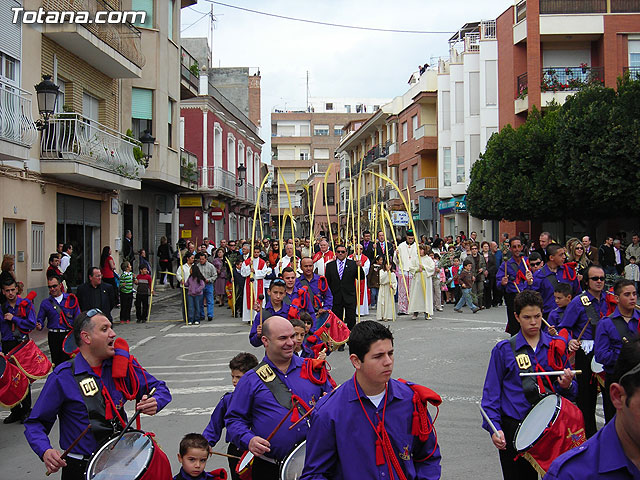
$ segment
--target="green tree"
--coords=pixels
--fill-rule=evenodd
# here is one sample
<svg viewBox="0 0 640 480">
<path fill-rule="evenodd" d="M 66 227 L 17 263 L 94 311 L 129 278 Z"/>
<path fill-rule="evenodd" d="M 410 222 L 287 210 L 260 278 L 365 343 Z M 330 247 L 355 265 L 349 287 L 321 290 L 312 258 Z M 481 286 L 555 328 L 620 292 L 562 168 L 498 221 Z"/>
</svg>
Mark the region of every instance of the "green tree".
<svg viewBox="0 0 640 480">
<path fill-rule="evenodd" d="M 471 172 L 471 181 L 467 193 L 467 204 L 471 214 L 479 218 L 517 220 L 543 218 L 548 219 L 557 215 L 554 206 L 559 197 L 556 180 L 550 160 L 553 156 L 559 109 L 558 105 L 552 105 L 545 114 L 534 108 L 523 125 L 516 129 L 508 125 L 498 133 L 493 135 L 487 145 L 486 151 L 474 165 Z"/>
</svg>

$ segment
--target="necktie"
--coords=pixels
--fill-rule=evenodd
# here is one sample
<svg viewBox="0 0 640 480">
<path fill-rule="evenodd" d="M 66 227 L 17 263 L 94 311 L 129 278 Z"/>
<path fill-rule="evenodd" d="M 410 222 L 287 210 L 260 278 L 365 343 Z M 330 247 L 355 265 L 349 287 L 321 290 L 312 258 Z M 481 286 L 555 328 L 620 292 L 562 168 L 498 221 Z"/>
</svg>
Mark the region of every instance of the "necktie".
<svg viewBox="0 0 640 480">
<path fill-rule="evenodd" d="M 382 254 L 383 253 L 384 255 L 385 249 L 385 243 L 381 243 Z"/>
<path fill-rule="evenodd" d="M 339 261 L 338 264 L 338 271 L 340 279 L 342 279 L 344 268 L 344 261 Z"/>
</svg>

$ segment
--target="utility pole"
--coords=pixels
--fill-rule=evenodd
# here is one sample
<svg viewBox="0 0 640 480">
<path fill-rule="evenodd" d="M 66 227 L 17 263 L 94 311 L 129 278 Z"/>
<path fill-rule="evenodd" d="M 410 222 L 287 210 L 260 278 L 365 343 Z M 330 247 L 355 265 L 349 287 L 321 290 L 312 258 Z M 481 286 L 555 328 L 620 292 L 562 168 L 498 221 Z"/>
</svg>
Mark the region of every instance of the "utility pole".
<svg viewBox="0 0 640 480">
<path fill-rule="evenodd" d="M 211 54 L 211 64 L 206 67 L 208 68 L 212 68 L 213 66 L 214 36 L 214 24 L 215 20 L 214 11 L 214 5 L 215 4 L 211 3 L 210 20 L 210 38 L 211 46 L 210 44 Z"/>
</svg>

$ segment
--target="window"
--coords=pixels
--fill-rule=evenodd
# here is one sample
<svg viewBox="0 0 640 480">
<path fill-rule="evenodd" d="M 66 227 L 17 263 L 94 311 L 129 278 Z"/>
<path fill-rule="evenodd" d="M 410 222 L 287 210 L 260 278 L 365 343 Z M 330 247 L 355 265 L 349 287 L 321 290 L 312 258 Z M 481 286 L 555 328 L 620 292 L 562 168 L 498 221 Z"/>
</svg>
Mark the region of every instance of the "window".
<svg viewBox="0 0 640 480">
<path fill-rule="evenodd" d="M 465 172 L 464 141 L 456 141 L 456 183 L 465 183 Z"/>
<path fill-rule="evenodd" d="M 631 67 L 640 68 L 640 39 L 628 40 L 629 62 L 629 66 Z"/>
<path fill-rule="evenodd" d="M 9 221 L 3 221 L 3 255 L 16 255 L 16 223 Z"/>
<path fill-rule="evenodd" d="M 13 14 L 12 7 L 22 7 L 23 1 L 11 0 L 2 2 L 2 7 L 0 13 L 0 50 L 7 56 L 4 58 L 21 59 L 22 41 L 22 26 L 20 21 L 13 23 Z"/>
<path fill-rule="evenodd" d="M 378 105 L 374 105 L 373 107 L 373 111 L 376 112 L 380 109 L 380 106 Z"/>
<path fill-rule="evenodd" d="M 174 108 L 173 109 L 174 101 L 169 98 L 168 101 L 168 145 L 169 147 L 173 147 L 173 135 L 172 120 Z"/>
<path fill-rule="evenodd" d="M 306 137 L 310 136 L 310 125 L 308 124 L 302 124 L 304 125 L 300 125 L 300 136 Z"/>
<path fill-rule="evenodd" d="M 85 91 L 83 94 L 83 116 L 89 119 L 94 122 L 99 122 L 99 99 L 88 94 Z"/>
<path fill-rule="evenodd" d="M 295 136 L 295 126 L 293 125 L 278 125 L 277 128 L 277 136 L 282 137 L 291 137 Z"/>
<path fill-rule="evenodd" d="M 335 184 L 333 183 L 328 183 L 327 186 L 327 196 L 325 199 L 324 188 L 322 188 L 323 196 L 323 206 L 327 205 L 331 206 L 335 205 Z"/>
<path fill-rule="evenodd" d="M 42 270 L 44 262 L 43 263 L 44 251 L 44 224 L 40 224 L 32 223 L 32 235 L 31 270 Z"/>
<path fill-rule="evenodd" d="M 402 142 L 406 142 L 408 139 L 408 126 L 407 122 L 403 122 L 402 125 L 402 133 L 403 137 L 402 138 Z"/>
<path fill-rule="evenodd" d="M 345 112 L 347 113 L 351 113 L 351 105 L 345 105 L 344 108 L 345 108 Z"/>
<path fill-rule="evenodd" d="M 415 184 L 419 178 L 418 167 L 418 165 L 414 165 L 412 168 L 412 182 L 414 186 Z"/>
<path fill-rule="evenodd" d="M 476 160 L 478 160 L 480 153 L 480 134 L 471 134 L 470 137 L 470 165 L 474 164 Z"/>
<path fill-rule="evenodd" d="M 408 168 L 402 170 L 402 183 L 401 188 L 405 188 L 410 185 L 409 184 L 408 173 Z"/>
<path fill-rule="evenodd" d="M 320 148 L 316 148 L 315 150 L 314 148 L 314 159 L 323 160 L 327 160 L 330 158 L 329 153 L 329 149 Z"/>
<path fill-rule="evenodd" d="M 327 125 L 315 125 L 314 128 L 314 135 L 317 136 L 329 136 L 329 126 Z"/>
<path fill-rule="evenodd" d="M 168 38 L 173 41 L 173 24 L 174 8 L 175 0 L 168 0 Z"/>
<path fill-rule="evenodd" d="M 310 159 L 310 149 L 308 148 L 301 148 L 300 151 L 300 160 L 301 160 L 305 161 Z"/>
<path fill-rule="evenodd" d="M 442 130 L 446 131 L 450 130 L 451 120 L 451 105 L 450 98 L 451 94 L 450 91 L 443 91 L 442 94 Z"/>
<path fill-rule="evenodd" d="M 451 148 L 443 148 L 443 182 L 445 187 L 451 186 Z"/>
<path fill-rule="evenodd" d="M 241 141 L 239 142 L 238 143 L 238 148 L 237 165 L 243 165 L 246 169 L 245 154 L 245 147 L 242 141 Z"/>
<path fill-rule="evenodd" d="M 472 116 L 476 116 L 480 114 L 480 72 L 469 72 L 469 114 Z"/>
<path fill-rule="evenodd" d="M 293 148 L 281 148 L 279 147 L 277 151 L 277 159 L 280 160 L 295 160 L 295 149 Z"/>
<path fill-rule="evenodd" d="M 334 125 L 334 136 L 338 137 L 342 136 L 342 130 L 343 126 L 341 125 Z"/>
<path fill-rule="evenodd" d="M 18 82 L 19 62 L 15 59 L 5 54 L 0 53 L 0 77 L 9 83 L 16 84 L 17 86 Z"/>
<path fill-rule="evenodd" d="M 494 133 L 497 133 L 498 129 L 495 127 L 487 127 L 486 130 L 486 141 L 488 142 L 491 137 Z"/>
<path fill-rule="evenodd" d="M 230 172 L 235 174 L 236 170 L 236 143 L 235 138 L 232 134 L 228 134 L 227 139 L 227 170 Z"/>
<path fill-rule="evenodd" d="M 154 23 L 153 20 L 153 0 L 132 0 L 132 11 L 146 11 L 146 17 L 144 23 L 135 23 L 134 25 L 138 27 L 153 28 Z"/>
<path fill-rule="evenodd" d="M 459 124 L 464 122 L 464 86 L 463 82 L 455 82 L 455 123 Z"/>
<path fill-rule="evenodd" d="M 325 108 L 328 111 L 332 111 L 333 109 L 333 103 L 326 103 Z"/>
<path fill-rule="evenodd" d="M 146 129 L 147 130 L 152 131 L 153 106 L 153 90 L 137 88 L 133 87 L 132 90 L 132 129 L 134 138 L 139 139 Z"/>
<path fill-rule="evenodd" d="M 412 124 L 413 134 L 413 138 L 416 138 L 416 131 L 417 131 L 419 127 L 418 122 L 418 117 L 419 116 L 416 115 L 412 116 Z"/>
<path fill-rule="evenodd" d="M 59 78 L 58 79 L 57 84 L 59 87 L 58 96 L 56 104 L 56 112 L 59 113 L 63 112 L 64 110 L 65 101 L 66 83 Z"/>
<path fill-rule="evenodd" d="M 493 106 L 497 105 L 497 61 L 495 60 L 485 61 L 485 84 L 486 106 Z"/>
</svg>

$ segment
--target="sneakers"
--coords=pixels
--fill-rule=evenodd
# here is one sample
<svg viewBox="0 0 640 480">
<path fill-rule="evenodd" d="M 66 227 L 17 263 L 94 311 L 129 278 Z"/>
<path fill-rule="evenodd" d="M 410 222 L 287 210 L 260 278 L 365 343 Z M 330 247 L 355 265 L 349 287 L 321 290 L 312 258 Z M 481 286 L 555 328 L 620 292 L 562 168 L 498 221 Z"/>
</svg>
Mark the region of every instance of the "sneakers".
<svg viewBox="0 0 640 480">
<path fill-rule="evenodd" d="M 454 308 L 454 312 L 458 313 L 462 313 L 462 310 Z"/>
<path fill-rule="evenodd" d="M 444 311 L 444 310 L 443 306 L 439 306 L 441 307 L 437 307 L 436 310 L 440 312 Z"/>
<path fill-rule="evenodd" d="M 207 321 L 211 322 L 213 319 L 213 317 L 209 317 L 208 316 Z"/>
<path fill-rule="evenodd" d="M 430 314 L 426 313 L 425 314 L 425 320 L 432 320 L 432 316 Z"/>
<path fill-rule="evenodd" d="M 194 325 L 194 322 L 188 322 L 188 325 Z"/>
<path fill-rule="evenodd" d="M 9 424 L 17 422 L 22 420 L 23 418 L 23 414 L 22 410 L 18 409 L 11 412 L 9 416 L 3 420 L 3 424 Z"/>
<path fill-rule="evenodd" d="M 198 325 L 201 323 L 199 321 L 195 321 L 194 324 L 194 325 Z"/>
<path fill-rule="evenodd" d="M 417 313 L 414 313 L 411 318 L 413 319 L 411 320 L 417 320 L 418 316 Z"/>
<path fill-rule="evenodd" d="M 478 312 L 478 311 L 482 309 L 480 308 L 476 308 L 472 310 L 472 314 L 473 312 L 474 314 Z"/>
</svg>

